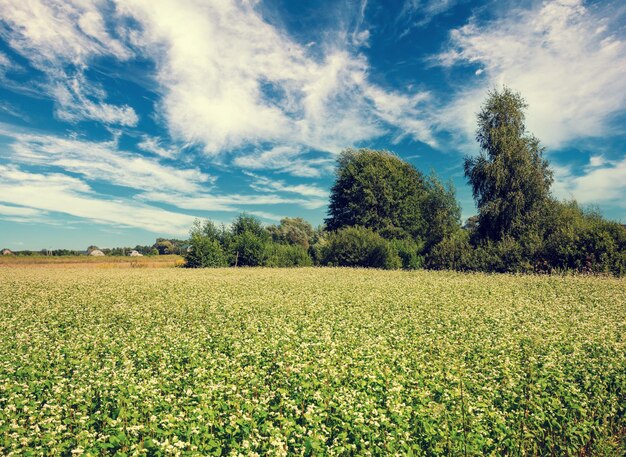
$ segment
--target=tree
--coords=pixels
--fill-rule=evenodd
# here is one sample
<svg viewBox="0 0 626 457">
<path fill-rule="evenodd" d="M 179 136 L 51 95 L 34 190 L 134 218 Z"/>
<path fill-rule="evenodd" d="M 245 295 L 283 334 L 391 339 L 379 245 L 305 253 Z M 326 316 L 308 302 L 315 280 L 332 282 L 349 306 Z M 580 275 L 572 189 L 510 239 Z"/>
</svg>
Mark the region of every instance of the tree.
<svg viewBox="0 0 626 457">
<path fill-rule="evenodd" d="M 426 193 L 426 187 L 423 175 L 411 165 L 390 152 L 365 149 L 347 149 L 339 155 L 335 182 L 331 190 L 329 209 L 326 221 L 327 229 L 333 231 L 346 227 L 359 226 L 370 228 L 385 238 L 392 239 L 410 238 L 417 240 L 424 238 L 427 224 L 423 216 L 422 208 Z"/>
<path fill-rule="evenodd" d="M 538 139 L 526 131 L 524 111 L 528 106 L 520 94 L 504 86 L 502 91 L 495 90 L 490 92 L 478 116 L 478 126 L 476 138 L 481 150 L 480 155 L 476 157 L 466 157 L 464 165 L 466 176 L 471 186 L 479 211 L 476 234 L 479 240 L 489 239 L 495 241 L 510 237 L 520 239 L 540 229 L 538 222 L 549 198 L 552 174 L 547 161 L 543 157 L 543 150 Z"/>
<path fill-rule="evenodd" d="M 281 220 L 279 225 L 269 226 L 267 229 L 271 236 L 273 241 L 282 244 L 299 245 L 307 249 L 310 247 L 310 242 L 314 235 L 314 230 L 310 223 L 301 218 L 290 218 L 286 217 Z"/>
<path fill-rule="evenodd" d="M 174 253 L 174 245 L 170 240 L 162 239 L 157 239 L 157 241 L 154 245 L 154 247 L 158 252 L 159 255 L 166 255 Z"/>
<path fill-rule="evenodd" d="M 196 219 L 190 233 L 189 247 L 184 254 L 186 262 L 185 266 L 191 268 L 220 267 L 227 266 L 228 262 L 218 239 L 219 232 L 211 221 L 206 221 L 203 223 Z"/>
<path fill-rule="evenodd" d="M 460 223 L 461 209 L 456 199 L 454 185 L 450 182 L 444 185 L 440 182 L 434 171 L 426 180 L 426 194 L 423 205 L 423 211 L 427 224 L 427 228 L 425 240 L 426 244 L 426 249 L 429 250 L 444 239 L 453 235 L 460 229 Z"/>
<path fill-rule="evenodd" d="M 229 248 L 231 256 L 231 264 L 234 266 L 261 266 L 265 264 L 266 254 L 265 241 L 258 235 L 251 231 L 244 231 L 232 237 Z"/>
<path fill-rule="evenodd" d="M 248 215 L 244 213 L 239 215 L 232 224 L 232 233 L 234 236 L 243 234 L 244 233 L 250 233 L 264 240 L 268 240 L 269 235 L 258 218 L 254 216 Z"/>
<path fill-rule="evenodd" d="M 270 241 L 270 236 L 258 218 L 245 214 L 241 214 L 236 218 L 231 227 L 231 236 L 228 245 L 231 264 L 237 266 L 260 266 L 264 265 L 266 251 L 265 247 L 266 243 Z"/>
</svg>

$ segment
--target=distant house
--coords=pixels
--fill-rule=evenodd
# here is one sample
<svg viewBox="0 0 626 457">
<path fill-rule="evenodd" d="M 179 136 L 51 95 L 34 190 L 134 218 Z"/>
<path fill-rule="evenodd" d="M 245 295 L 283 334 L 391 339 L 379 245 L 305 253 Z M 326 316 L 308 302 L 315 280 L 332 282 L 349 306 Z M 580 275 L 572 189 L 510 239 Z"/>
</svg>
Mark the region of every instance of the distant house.
<svg viewBox="0 0 626 457">
<path fill-rule="evenodd" d="M 130 256 L 135 257 L 142 256 L 144 255 L 135 250 L 132 250 L 129 255 Z"/>
<path fill-rule="evenodd" d="M 2 251 L 2 255 L 14 255 L 14 254 L 11 250 L 7 249 L 3 249 Z"/>
<path fill-rule="evenodd" d="M 94 249 L 89 252 L 90 257 L 91 256 L 105 256 L 105 255 L 101 250 L 97 249 Z"/>
</svg>

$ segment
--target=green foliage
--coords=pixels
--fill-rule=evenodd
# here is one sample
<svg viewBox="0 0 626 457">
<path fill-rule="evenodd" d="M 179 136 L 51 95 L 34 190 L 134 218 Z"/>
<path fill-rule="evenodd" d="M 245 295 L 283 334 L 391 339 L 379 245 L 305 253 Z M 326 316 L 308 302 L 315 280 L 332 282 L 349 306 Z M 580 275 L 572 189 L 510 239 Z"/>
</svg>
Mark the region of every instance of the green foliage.
<svg viewBox="0 0 626 457">
<path fill-rule="evenodd" d="M 389 152 L 364 149 L 347 149 L 339 155 L 336 173 L 336 179 L 331 191 L 329 207 L 329 216 L 326 220 L 327 230 L 334 231 L 345 227 L 358 226 L 369 228 L 388 239 L 399 238 L 423 239 L 427 226 L 422 209 L 426 192 L 426 185 L 423 175 L 411 165 Z"/>
<path fill-rule="evenodd" d="M 552 174 L 547 162 L 543 157 L 543 150 L 538 139 L 526 132 L 524 111 L 527 106 L 521 95 L 505 87 L 502 91 L 495 90 L 490 93 L 478 116 L 478 127 L 476 135 L 481 151 L 479 156 L 466 158 L 464 166 L 466 176 L 470 184 L 479 209 L 478 239 L 496 241 L 509 237 L 518 239 L 526 234 L 541 230 L 538 221 L 542 218 L 549 196 Z"/>
<path fill-rule="evenodd" d="M 426 242 L 426 249 L 429 250 L 435 245 L 458 231 L 460 227 L 460 223 L 461 209 L 456 199 L 454 186 L 451 181 L 446 185 L 442 184 L 434 172 L 425 181 L 426 193 L 423 205 L 423 211 L 427 225 L 427 230 L 424 238 Z"/>
<path fill-rule="evenodd" d="M 245 266 L 299 267 L 313 265 L 312 260 L 304 244 L 308 244 L 308 238 L 299 238 L 300 234 L 305 233 L 309 230 L 313 236 L 313 229 L 301 219 L 283 219 L 280 226 L 266 230 L 257 218 L 243 214 L 236 219 L 228 231 L 224 226 L 218 228 L 212 221 L 196 221 L 190 233 L 190 247 L 185 255 L 187 267 L 195 268 L 200 267 Z M 273 237 L 278 240 L 274 242 Z"/>
<path fill-rule="evenodd" d="M 424 257 L 420 254 L 423 250 L 423 244 L 410 240 L 405 239 L 401 240 L 394 239 L 390 241 L 392 247 L 397 253 L 401 261 L 401 267 L 406 270 L 413 270 L 421 268 L 424 262 Z"/>
<path fill-rule="evenodd" d="M 238 216 L 232 224 L 231 232 L 234 237 L 246 233 L 253 235 L 263 241 L 269 240 L 269 235 L 258 218 L 244 213 Z"/>
<path fill-rule="evenodd" d="M 360 267 L 390 269 L 396 269 L 402 267 L 402 261 L 394 245 L 369 228 L 359 227 L 345 227 L 329 234 L 325 243 L 321 249 L 320 259 L 322 265 L 352 267 Z"/>
<path fill-rule="evenodd" d="M 625 279 L 560 276 L 523 276 L 338 269 L 254 269 L 181 272 L 175 269 L 13 268 L 0 268 L 0 456 L 146 455 L 151 456 L 268 456 L 285 455 L 364 456 L 626 456 L 626 431 Z"/>
<path fill-rule="evenodd" d="M 267 230 L 271 236 L 274 242 L 282 244 L 299 245 L 307 249 L 310 247 L 310 243 L 314 233 L 313 226 L 302 218 L 283 218 L 278 226 L 269 226 Z"/>
<path fill-rule="evenodd" d="M 585 211 L 575 201 L 562 203 L 553 200 L 550 205 L 550 210 L 545 221 L 546 231 L 545 244 L 539 256 L 538 269 L 546 271 L 576 271 L 584 273 L 609 273 L 617 275 L 622 275 L 626 273 L 626 229 L 618 223 L 604 220 L 599 213 L 592 211 Z"/>
<path fill-rule="evenodd" d="M 312 266 L 313 264 L 312 260 L 307 250 L 301 244 L 281 244 L 272 242 L 265 244 L 264 262 L 264 266 L 273 267 L 299 267 Z"/>
<path fill-rule="evenodd" d="M 228 248 L 230 255 L 230 264 L 234 266 L 264 266 L 266 257 L 265 239 L 251 231 L 243 231 L 243 232 L 233 235 L 230 241 Z"/>
<path fill-rule="evenodd" d="M 460 229 L 443 239 L 432 248 L 427 258 L 427 267 L 438 270 L 445 269 L 464 271 L 478 269 L 475 264 L 476 255 L 473 247 L 470 242 L 470 232 L 466 230 Z"/>
<path fill-rule="evenodd" d="M 203 223 L 197 220 L 194 224 L 190 232 L 189 248 L 184 255 L 187 267 L 192 268 L 221 267 L 227 266 L 228 264 L 225 254 L 219 241 L 219 232 L 211 221 L 206 221 Z"/>
</svg>

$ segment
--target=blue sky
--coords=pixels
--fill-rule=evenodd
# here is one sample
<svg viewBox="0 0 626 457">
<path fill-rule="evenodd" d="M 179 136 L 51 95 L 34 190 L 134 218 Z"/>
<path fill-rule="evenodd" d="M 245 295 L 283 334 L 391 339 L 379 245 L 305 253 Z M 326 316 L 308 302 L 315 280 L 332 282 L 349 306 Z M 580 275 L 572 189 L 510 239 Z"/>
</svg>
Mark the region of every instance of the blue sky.
<svg viewBox="0 0 626 457">
<path fill-rule="evenodd" d="M 410 0 L 243 1 L 143 0 L 106 1 L 0 0 L 0 247 L 30 249 L 149 244 L 158 236 L 185 237 L 195 217 L 227 222 L 243 211 L 259 216 L 266 223 L 275 223 L 283 216 L 302 216 L 317 225 L 324 219 L 336 154 L 348 146 L 390 149 L 420 169 L 454 181 L 465 219 L 476 211 L 462 172 L 462 156 L 478 152 L 473 137 L 476 114 L 489 89 L 506 84 L 522 93 L 529 103 L 527 126 L 542 141 L 555 172 L 554 195 L 599 207 L 606 216 L 626 223 L 626 6 L 623 2 Z"/>
</svg>

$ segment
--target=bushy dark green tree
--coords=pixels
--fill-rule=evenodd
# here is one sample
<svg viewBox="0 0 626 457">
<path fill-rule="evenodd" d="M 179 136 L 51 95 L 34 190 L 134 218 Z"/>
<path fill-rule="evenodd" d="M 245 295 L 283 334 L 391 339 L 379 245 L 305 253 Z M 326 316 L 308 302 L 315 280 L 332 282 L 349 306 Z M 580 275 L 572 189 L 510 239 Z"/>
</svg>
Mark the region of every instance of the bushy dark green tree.
<svg viewBox="0 0 626 457">
<path fill-rule="evenodd" d="M 447 236 L 434 246 L 428 254 L 426 264 L 428 268 L 439 270 L 447 269 L 464 271 L 476 269 L 474 262 L 474 248 L 470 242 L 470 232 L 464 229 L 460 229 L 455 232 Z"/>
<path fill-rule="evenodd" d="M 495 241 L 510 237 L 517 240 L 531 232 L 542 231 L 539 223 L 549 198 L 552 174 L 547 162 L 543 157 L 543 150 L 538 139 L 526 131 L 524 110 L 528 107 L 521 95 L 506 87 L 500 91 L 496 90 L 489 93 L 487 99 L 478 115 L 478 127 L 476 135 L 481 151 L 480 155 L 466 158 L 464 166 L 466 176 L 471 186 L 479 211 L 478 224 L 476 234 L 479 240 L 491 240 Z"/>
<path fill-rule="evenodd" d="M 390 241 L 392 247 L 398 255 L 401 261 L 401 268 L 408 270 L 413 270 L 421 268 L 424 262 L 424 257 L 422 254 L 424 247 L 423 243 L 418 243 L 409 239 L 395 239 Z"/>
<path fill-rule="evenodd" d="M 329 209 L 326 224 L 327 230 L 333 231 L 346 227 L 359 226 L 371 229 L 385 238 L 408 238 L 419 240 L 424 238 L 427 225 L 423 212 L 423 207 L 426 194 L 426 186 L 424 176 L 411 165 L 390 152 L 365 149 L 346 149 L 338 158 L 335 182 L 331 190 Z"/>
</svg>

